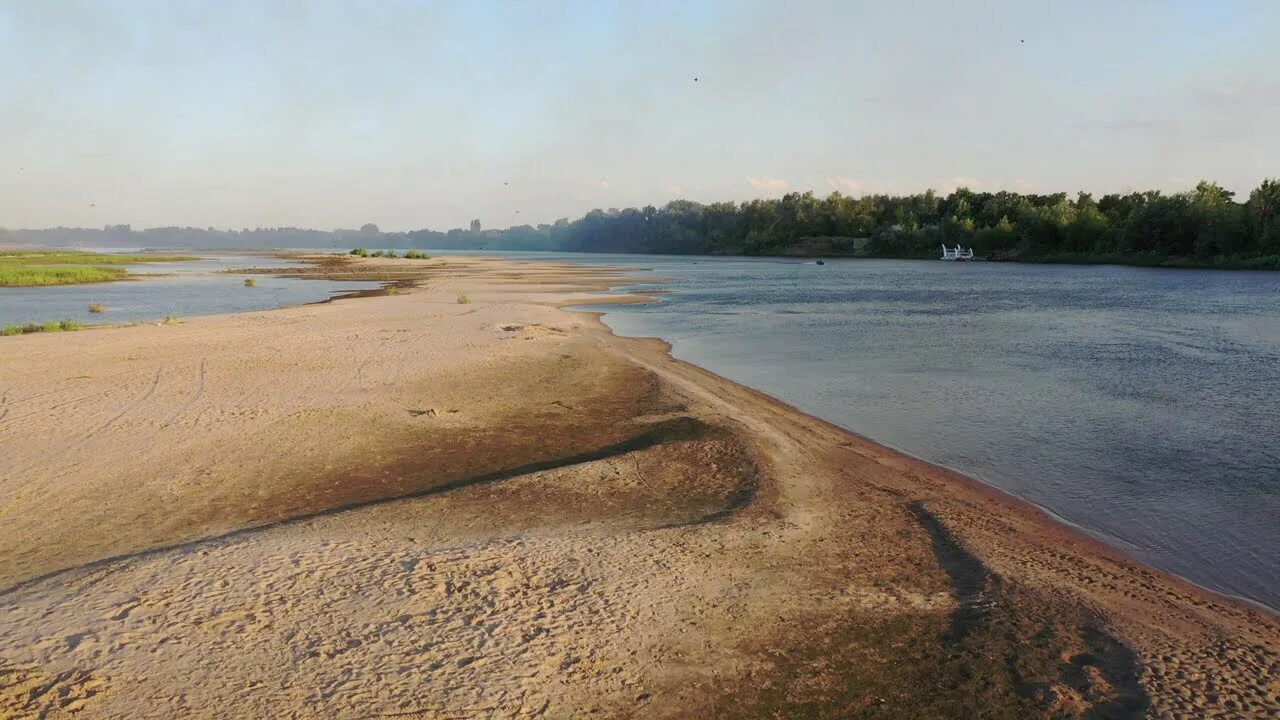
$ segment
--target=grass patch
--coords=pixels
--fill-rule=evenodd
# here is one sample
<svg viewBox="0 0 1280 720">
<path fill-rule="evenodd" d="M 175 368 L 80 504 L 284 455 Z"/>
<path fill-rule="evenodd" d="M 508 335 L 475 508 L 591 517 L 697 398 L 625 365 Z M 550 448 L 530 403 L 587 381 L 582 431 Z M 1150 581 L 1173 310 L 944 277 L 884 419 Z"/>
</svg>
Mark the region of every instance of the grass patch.
<svg viewBox="0 0 1280 720">
<path fill-rule="evenodd" d="M 0 287 L 19 287 L 108 282 L 122 279 L 128 274 L 124 268 L 110 267 L 114 265 L 189 260 L 194 258 L 189 256 L 138 254 L 109 254 L 68 251 L 0 251 Z"/>
<path fill-rule="evenodd" d="M 90 303 L 87 309 L 89 313 L 99 314 L 105 312 L 105 306 L 100 303 Z"/>
<path fill-rule="evenodd" d="M 417 250 L 410 250 L 405 252 L 403 257 L 406 259 L 431 259 L 430 255 Z"/>
<path fill-rule="evenodd" d="M 75 251 L 27 251 L 11 250 L 0 252 L 0 266 L 43 265 L 106 265 L 185 261 L 198 259 L 194 256 L 176 255 L 165 255 L 138 253 L 95 253 Z"/>
<path fill-rule="evenodd" d="M 466 293 L 458 294 L 457 301 L 458 304 L 470 304 L 472 301 Z"/>
<path fill-rule="evenodd" d="M 244 283 L 243 283 L 245 287 L 250 288 L 256 287 L 256 280 L 251 277 L 244 279 Z"/>
<path fill-rule="evenodd" d="M 0 287 L 23 287 L 108 282 L 121 279 L 128 274 L 124 269 L 119 268 L 73 265 L 42 265 L 10 266 L 0 265 Z"/>
<path fill-rule="evenodd" d="M 353 256 L 364 257 L 369 257 L 369 251 L 365 248 L 355 248 L 348 253 Z"/>
<path fill-rule="evenodd" d="M 180 320 L 179 316 L 171 314 L 166 316 L 163 320 L 163 324 L 168 325 L 178 324 Z"/>
<path fill-rule="evenodd" d="M 45 333 L 77 330 L 83 328 L 83 324 L 71 319 L 66 319 L 59 321 L 46 321 L 42 323 L 28 323 L 24 325 L 8 325 L 0 329 L 0 335 L 9 336 L 31 333 Z"/>
</svg>

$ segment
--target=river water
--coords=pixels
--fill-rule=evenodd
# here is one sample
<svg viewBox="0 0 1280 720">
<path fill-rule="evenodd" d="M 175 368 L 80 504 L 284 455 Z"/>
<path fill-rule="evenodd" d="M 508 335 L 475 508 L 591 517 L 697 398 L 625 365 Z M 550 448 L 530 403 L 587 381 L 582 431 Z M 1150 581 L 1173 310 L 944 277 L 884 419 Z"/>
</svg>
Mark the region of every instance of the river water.
<svg viewBox="0 0 1280 720">
<path fill-rule="evenodd" d="M 623 336 L 657 336 L 672 342 L 674 355 L 772 395 L 798 408 L 902 451 L 969 474 L 1031 502 L 1142 560 L 1216 590 L 1280 609 L 1280 273 L 878 260 L 828 260 L 825 265 L 785 260 L 556 255 L 557 259 L 649 268 L 666 279 L 632 287 L 668 291 L 657 304 L 603 307 L 606 322 Z"/>
<path fill-rule="evenodd" d="M 44 287 L 0 288 L 0 326 L 69 319 L 87 324 L 154 321 L 173 314 L 180 317 L 268 309 L 325 300 L 337 294 L 380 287 L 378 282 L 316 280 L 254 275 L 256 286 L 248 289 L 243 284 L 246 275 L 228 274 L 227 270 L 251 268 L 288 268 L 298 266 L 298 262 L 266 256 L 219 252 L 198 254 L 197 260 L 168 263 L 146 263 L 120 266 L 142 279 L 105 283 Z M 90 303 L 101 303 L 105 308 L 104 313 L 88 313 Z"/>
</svg>

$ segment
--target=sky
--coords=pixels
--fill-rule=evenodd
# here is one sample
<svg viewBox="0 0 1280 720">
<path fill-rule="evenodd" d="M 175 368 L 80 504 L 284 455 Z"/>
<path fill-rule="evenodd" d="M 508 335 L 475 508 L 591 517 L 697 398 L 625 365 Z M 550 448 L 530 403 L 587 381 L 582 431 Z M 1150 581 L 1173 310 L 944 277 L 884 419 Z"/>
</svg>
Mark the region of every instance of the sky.
<svg viewBox="0 0 1280 720">
<path fill-rule="evenodd" d="M 599 208 L 659 205 L 676 198 L 705 202 L 779 196 L 787 192 L 906 193 L 934 189 L 1119 192 L 1137 189 L 1185 190 L 1207 177 L 1244 196 L 1265 177 L 1280 177 L 1280 3 L 1273 0 L 1093 0 L 758 2 L 739 0 L 377 2 L 0 0 L 0 227 L 194 226 L 351 228 L 373 221 L 384 230 L 463 227 L 474 217 L 488 227 L 549 222 Z"/>
</svg>

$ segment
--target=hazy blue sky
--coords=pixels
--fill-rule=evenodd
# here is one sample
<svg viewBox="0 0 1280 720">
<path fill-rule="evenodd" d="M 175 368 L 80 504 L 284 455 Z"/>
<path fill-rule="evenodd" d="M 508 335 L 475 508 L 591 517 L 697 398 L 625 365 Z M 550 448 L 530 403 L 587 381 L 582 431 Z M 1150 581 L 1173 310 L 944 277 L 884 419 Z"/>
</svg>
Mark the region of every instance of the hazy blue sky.
<svg viewBox="0 0 1280 720">
<path fill-rule="evenodd" d="M 779 195 L 789 189 L 851 193 L 938 188 L 1117 191 L 1134 188 L 1184 189 L 1205 176 L 1245 193 L 1265 176 L 1280 176 L 1280 2 L 1210 0 L 759 3 L 740 0 L 645 2 L 143 2 L 0 0 L 0 226 L 186 225 L 352 227 L 371 220 L 386 229 L 457 227 L 478 216 L 488 226 L 543 222 L 592 209 L 661 203 L 677 197 L 706 201 Z"/>
</svg>

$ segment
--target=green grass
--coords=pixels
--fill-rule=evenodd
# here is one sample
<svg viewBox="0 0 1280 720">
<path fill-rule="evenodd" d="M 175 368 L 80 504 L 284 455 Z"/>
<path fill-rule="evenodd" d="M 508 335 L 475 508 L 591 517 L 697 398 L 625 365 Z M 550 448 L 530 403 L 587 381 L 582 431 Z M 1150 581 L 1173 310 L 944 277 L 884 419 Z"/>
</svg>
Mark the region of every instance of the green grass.
<svg viewBox="0 0 1280 720">
<path fill-rule="evenodd" d="M 140 253 L 94 253 L 75 251 L 10 251 L 0 251 L 0 267 L 16 265 L 105 265 L 184 261 L 198 259 L 193 256 L 175 255 L 163 255 Z"/>
<path fill-rule="evenodd" d="M 245 278 L 243 283 L 246 288 L 252 288 L 256 286 L 256 280 L 250 276 L 249 278 Z"/>
<path fill-rule="evenodd" d="M 100 267 L 77 265 L 44 265 L 10 266 L 0 265 L 0 287 L 23 287 L 108 282 L 121 279 L 128 274 L 123 268 Z"/>
<path fill-rule="evenodd" d="M 355 248 L 348 253 L 351 255 L 361 257 L 366 257 L 370 254 L 366 248 Z"/>
<path fill-rule="evenodd" d="M 469 304 L 472 302 L 470 298 L 466 293 L 463 293 L 457 296 L 457 304 Z"/>
<path fill-rule="evenodd" d="M 163 324 L 167 325 L 178 324 L 180 320 L 179 316 L 170 314 L 166 316 L 163 320 Z"/>
<path fill-rule="evenodd" d="M 59 321 L 46 321 L 42 323 L 28 323 L 24 325 L 8 325 L 0 329 L 0 335 L 9 336 L 31 333 L 71 331 L 80 329 L 84 327 L 82 323 L 69 319 Z"/>
<path fill-rule="evenodd" d="M 417 250 L 407 250 L 403 257 L 406 259 L 431 259 L 430 255 Z"/>
<path fill-rule="evenodd" d="M 87 309 L 89 313 L 99 314 L 105 312 L 105 306 L 100 303 L 92 303 L 88 305 Z"/>
<path fill-rule="evenodd" d="M 123 279 L 127 274 L 126 269 L 109 266 L 129 263 L 169 262 L 194 259 L 190 256 L 137 254 L 106 254 L 69 251 L 0 251 L 0 287 L 21 287 L 108 282 Z"/>
</svg>

